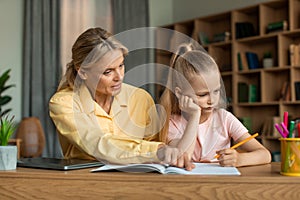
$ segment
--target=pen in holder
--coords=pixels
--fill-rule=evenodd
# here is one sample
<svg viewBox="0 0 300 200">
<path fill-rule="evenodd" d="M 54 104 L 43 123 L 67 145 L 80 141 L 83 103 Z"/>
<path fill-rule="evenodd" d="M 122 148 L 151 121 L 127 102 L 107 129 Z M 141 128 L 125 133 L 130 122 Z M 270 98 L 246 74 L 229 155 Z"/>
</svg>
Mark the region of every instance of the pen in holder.
<svg viewBox="0 0 300 200">
<path fill-rule="evenodd" d="M 281 141 L 281 172 L 279 172 L 283 175 L 292 176 L 300 176 L 300 138 L 282 138 L 278 139 Z"/>
</svg>

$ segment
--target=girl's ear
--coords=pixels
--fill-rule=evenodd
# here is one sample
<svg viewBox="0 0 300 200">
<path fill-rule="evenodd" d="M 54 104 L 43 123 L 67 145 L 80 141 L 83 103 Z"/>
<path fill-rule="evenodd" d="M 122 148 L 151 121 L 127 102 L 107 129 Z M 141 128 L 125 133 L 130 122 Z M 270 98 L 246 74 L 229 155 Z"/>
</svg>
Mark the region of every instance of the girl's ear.
<svg viewBox="0 0 300 200">
<path fill-rule="evenodd" d="M 78 74 L 82 80 L 86 80 L 87 79 L 87 75 L 84 70 L 80 69 L 78 70 Z"/>
<path fill-rule="evenodd" d="M 175 94 L 178 99 L 182 94 L 182 91 L 179 87 L 175 87 Z"/>
</svg>

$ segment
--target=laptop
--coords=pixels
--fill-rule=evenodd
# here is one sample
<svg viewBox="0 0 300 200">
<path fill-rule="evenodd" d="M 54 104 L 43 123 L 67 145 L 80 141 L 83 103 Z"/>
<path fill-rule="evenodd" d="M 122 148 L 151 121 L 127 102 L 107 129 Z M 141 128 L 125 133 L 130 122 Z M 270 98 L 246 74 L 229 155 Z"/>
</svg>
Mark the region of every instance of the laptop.
<svg viewBox="0 0 300 200">
<path fill-rule="evenodd" d="M 39 168 L 43 169 L 64 170 L 68 170 L 81 169 L 86 168 L 103 166 L 104 165 L 102 162 L 95 160 L 72 159 L 55 158 L 43 157 L 42 157 L 38 157 L 34 158 L 20 158 L 17 162 L 17 166 L 20 167 Z"/>
</svg>

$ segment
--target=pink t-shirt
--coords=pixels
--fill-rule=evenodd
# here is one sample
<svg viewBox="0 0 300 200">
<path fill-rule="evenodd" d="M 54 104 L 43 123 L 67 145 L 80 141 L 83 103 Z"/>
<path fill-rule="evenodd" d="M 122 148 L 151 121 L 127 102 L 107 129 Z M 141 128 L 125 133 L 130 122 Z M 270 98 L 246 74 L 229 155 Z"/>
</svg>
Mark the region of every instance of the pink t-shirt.
<svg viewBox="0 0 300 200">
<path fill-rule="evenodd" d="M 205 122 L 198 125 L 197 138 L 194 153 L 192 157 L 193 161 L 208 160 L 212 160 L 216 154 L 216 151 L 221 149 L 230 148 L 230 144 L 231 138 L 235 141 L 244 134 L 248 132 L 247 128 L 231 113 L 223 109 L 219 109 L 214 111 L 210 117 Z M 184 132 L 187 123 L 186 119 L 182 116 L 178 115 L 172 115 L 170 121 L 169 127 L 168 142 L 169 142 L 175 139 L 180 139 Z"/>
</svg>

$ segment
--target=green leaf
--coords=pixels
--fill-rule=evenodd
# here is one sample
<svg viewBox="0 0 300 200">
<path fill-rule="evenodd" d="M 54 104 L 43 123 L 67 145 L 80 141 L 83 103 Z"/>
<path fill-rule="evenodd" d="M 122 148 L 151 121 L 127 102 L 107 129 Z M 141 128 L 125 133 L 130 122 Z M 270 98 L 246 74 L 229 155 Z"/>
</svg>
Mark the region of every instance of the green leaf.
<svg viewBox="0 0 300 200">
<path fill-rule="evenodd" d="M 3 88 L 6 82 L 10 77 L 9 75 L 10 69 L 9 69 L 3 73 L 0 78 L 0 88 Z"/>
<path fill-rule="evenodd" d="M 12 109 L 7 109 L 2 112 L 0 108 L 0 117 L 2 117 L 9 113 Z"/>
<path fill-rule="evenodd" d="M 2 106 L 6 104 L 11 101 L 12 98 L 11 97 L 6 95 L 7 96 L 0 97 L 0 106 Z"/>
<path fill-rule="evenodd" d="M 7 115 L 4 119 L 4 117 L 1 117 L 0 126 L 0 145 L 5 146 L 7 145 L 9 140 L 15 131 L 17 127 L 13 120 L 14 118 L 14 116 L 10 118 L 9 119 Z"/>
<path fill-rule="evenodd" d="M 0 96 L 1 94 L 1 93 L 10 88 L 16 86 L 13 84 L 11 85 L 9 85 L 4 87 L 0 87 Z"/>
</svg>

